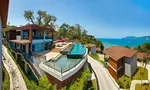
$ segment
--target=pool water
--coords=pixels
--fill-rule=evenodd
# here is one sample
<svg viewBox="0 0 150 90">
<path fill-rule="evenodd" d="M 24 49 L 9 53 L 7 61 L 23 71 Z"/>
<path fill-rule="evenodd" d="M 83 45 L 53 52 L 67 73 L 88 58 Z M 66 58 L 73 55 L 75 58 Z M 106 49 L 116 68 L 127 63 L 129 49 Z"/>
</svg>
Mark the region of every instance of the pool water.
<svg viewBox="0 0 150 90">
<path fill-rule="evenodd" d="M 62 55 L 62 56 L 57 59 L 58 60 L 52 61 L 51 60 L 44 63 L 46 64 L 46 65 L 58 71 L 63 73 L 64 72 L 75 66 L 79 63 L 81 63 L 79 62 L 83 59 L 71 59 L 67 58 L 67 56 L 66 55 Z"/>
<path fill-rule="evenodd" d="M 73 48 L 69 53 L 69 55 L 83 55 L 85 53 L 86 49 L 83 45 L 78 43 L 74 43 L 74 47 Z"/>
</svg>

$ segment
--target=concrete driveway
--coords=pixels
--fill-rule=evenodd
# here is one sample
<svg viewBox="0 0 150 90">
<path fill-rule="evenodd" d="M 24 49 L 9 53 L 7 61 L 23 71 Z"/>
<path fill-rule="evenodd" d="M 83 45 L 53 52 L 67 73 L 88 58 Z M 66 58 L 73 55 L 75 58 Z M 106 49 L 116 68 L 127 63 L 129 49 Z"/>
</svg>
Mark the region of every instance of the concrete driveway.
<svg viewBox="0 0 150 90">
<path fill-rule="evenodd" d="M 100 63 L 89 56 L 88 57 L 88 61 L 91 65 L 91 66 L 96 74 L 98 79 L 99 86 L 100 90 L 119 90 L 119 87 L 117 85 L 110 76 L 106 70 L 101 63 Z"/>
</svg>

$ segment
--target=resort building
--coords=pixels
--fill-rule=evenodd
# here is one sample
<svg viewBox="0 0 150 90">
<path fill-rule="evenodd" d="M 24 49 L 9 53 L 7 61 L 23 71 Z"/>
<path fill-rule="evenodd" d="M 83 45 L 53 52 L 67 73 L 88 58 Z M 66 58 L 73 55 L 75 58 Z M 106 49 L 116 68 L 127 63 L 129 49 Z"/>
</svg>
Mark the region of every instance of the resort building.
<svg viewBox="0 0 150 90">
<path fill-rule="evenodd" d="M 137 51 L 135 50 L 124 47 L 118 46 L 112 46 L 114 47 L 107 48 L 104 50 L 105 58 L 106 59 L 108 60 L 109 70 L 109 72 L 114 79 L 116 80 L 120 77 L 124 75 L 129 76 L 127 77 L 131 77 L 135 72 L 137 68 Z"/>
<path fill-rule="evenodd" d="M 96 45 L 94 44 L 88 44 L 84 45 L 86 48 L 89 48 L 89 54 L 96 54 Z"/>
<path fill-rule="evenodd" d="M 32 68 L 36 68 L 32 70 L 36 71 L 35 72 L 37 71 L 37 75 L 39 72 L 39 77 L 43 75 L 44 74 L 40 68 L 39 67 L 39 63 L 43 60 L 41 59 L 45 60 L 45 57 L 44 57 L 39 53 L 47 51 L 48 52 L 52 50 L 53 38 L 54 33 L 54 29 L 49 27 L 50 28 L 44 27 L 43 27 L 36 25 L 25 25 L 27 26 L 16 27 L 18 28 L 13 28 L 8 31 L 5 33 L 6 35 L 5 37 L 11 48 L 14 52 L 18 52 L 16 54 L 16 61 L 19 57 L 17 56 L 20 55 L 25 56 L 22 58 L 26 58 L 25 59 L 30 62 L 28 62 Z M 27 69 L 28 67 L 25 63 L 24 67 L 25 65 L 25 71 L 28 72 Z M 40 60 L 35 57 L 40 57 Z M 21 54 L 18 54 L 19 53 Z"/>
<path fill-rule="evenodd" d="M 5 28 L 7 24 L 8 8 L 9 4 L 9 0 L 0 0 L 0 32 L 2 32 L 2 28 Z M 0 33 L 0 90 L 2 87 L 2 36 Z"/>
</svg>

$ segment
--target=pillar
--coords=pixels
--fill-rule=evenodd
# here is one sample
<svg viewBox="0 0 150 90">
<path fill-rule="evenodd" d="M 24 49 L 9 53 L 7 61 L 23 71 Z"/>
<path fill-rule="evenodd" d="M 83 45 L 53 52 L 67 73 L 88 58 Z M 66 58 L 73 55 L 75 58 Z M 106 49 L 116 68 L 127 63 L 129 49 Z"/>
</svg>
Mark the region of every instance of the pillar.
<svg viewBox="0 0 150 90">
<path fill-rule="evenodd" d="M 28 71 L 28 66 L 26 62 L 25 64 L 25 72 L 27 75 Z"/>
</svg>

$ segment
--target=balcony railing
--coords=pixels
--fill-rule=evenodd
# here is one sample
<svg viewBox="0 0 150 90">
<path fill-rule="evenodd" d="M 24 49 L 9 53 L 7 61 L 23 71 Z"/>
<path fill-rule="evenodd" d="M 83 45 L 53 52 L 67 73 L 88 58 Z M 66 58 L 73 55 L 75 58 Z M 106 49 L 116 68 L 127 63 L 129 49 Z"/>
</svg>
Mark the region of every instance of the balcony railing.
<svg viewBox="0 0 150 90">
<path fill-rule="evenodd" d="M 44 39 L 44 37 L 42 36 L 33 36 L 33 39 Z"/>
<path fill-rule="evenodd" d="M 52 39 L 52 36 L 46 36 L 45 39 Z"/>
</svg>

